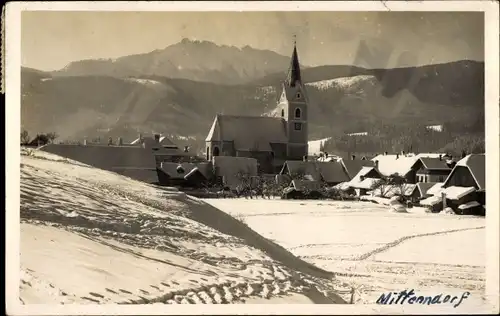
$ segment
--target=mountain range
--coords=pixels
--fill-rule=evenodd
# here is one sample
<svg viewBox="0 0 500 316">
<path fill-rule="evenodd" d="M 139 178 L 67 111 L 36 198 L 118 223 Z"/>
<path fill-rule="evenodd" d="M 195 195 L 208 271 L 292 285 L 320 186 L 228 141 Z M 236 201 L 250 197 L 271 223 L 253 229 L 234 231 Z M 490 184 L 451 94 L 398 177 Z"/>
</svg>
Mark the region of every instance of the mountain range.
<svg viewBox="0 0 500 316">
<path fill-rule="evenodd" d="M 21 74 L 22 126 L 32 134 L 40 132 L 56 132 L 61 139 L 81 139 L 85 137 L 122 137 L 126 140 L 133 140 L 139 132 L 145 133 L 158 132 L 183 138 L 191 137 L 200 142 L 205 138 L 214 117 L 218 113 L 248 115 L 273 115 L 281 82 L 289 66 L 290 58 L 271 51 L 223 46 L 204 41 L 185 40 L 164 49 L 144 54 L 122 57 L 115 60 L 95 60 L 75 61 L 59 71 L 48 72 L 22 67 Z M 302 77 L 306 83 L 310 102 L 310 138 L 321 138 L 348 131 L 361 132 L 369 123 L 384 122 L 399 124 L 439 124 L 446 121 L 467 122 L 484 113 L 484 62 L 464 60 L 444 64 L 388 69 L 371 69 L 342 65 L 331 65 L 315 67 L 302 67 Z"/>
</svg>

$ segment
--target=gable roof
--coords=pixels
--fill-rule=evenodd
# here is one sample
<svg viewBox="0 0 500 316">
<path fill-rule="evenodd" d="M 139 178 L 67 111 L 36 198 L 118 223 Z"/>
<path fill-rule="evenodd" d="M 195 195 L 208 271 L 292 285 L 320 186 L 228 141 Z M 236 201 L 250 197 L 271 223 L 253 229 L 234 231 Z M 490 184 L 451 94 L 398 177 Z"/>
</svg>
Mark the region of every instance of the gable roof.
<svg viewBox="0 0 500 316">
<path fill-rule="evenodd" d="M 222 115 L 217 115 L 215 118 L 206 140 L 207 141 L 233 141 L 235 150 L 248 150 L 255 149 L 259 151 L 272 151 L 270 143 L 287 143 L 286 129 L 285 122 L 282 118 L 259 116 L 244 116 Z"/>
<path fill-rule="evenodd" d="M 373 167 L 364 166 L 366 167 L 362 167 L 362 168 L 350 181 L 350 183 L 353 187 L 360 184 L 364 179 L 361 178 L 367 175 L 369 172 L 375 169 L 375 167 L 371 166 Z M 379 180 L 381 179 L 376 179 Z"/>
<path fill-rule="evenodd" d="M 445 159 L 434 158 L 430 157 L 422 157 L 418 159 L 422 162 L 423 166 L 427 169 L 440 170 L 451 170 L 451 168 L 447 164 Z"/>
<path fill-rule="evenodd" d="M 231 188 L 231 189 L 235 189 L 239 185 L 241 181 L 238 177 L 238 173 L 245 173 L 249 176 L 257 176 L 257 160 L 253 158 L 242 157 L 220 156 L 216 156 L 213 160 L 213 166 L 215 170 L 217 176 L 224 177 L 225 181 L 225 185 Z"/>
<path fill-rule="evenodd" d="M 307 176 L 312 180 L 317 181 L 323 180 L 328 183 L 341 182 L 349 181 L 349 178 L 345 172 L 340 162 L 328 162 L 306 161 L 286 161 L 280 173 L 283 174 L 287 169 L 289 174 L 302 173 Z"/>
<path fill-rule="evenodd" d="M 422 158 L 439 158 L 439 154 L 440 155 L 444 156 L 444 154 L 434 153 L 422 153 L 415 155 L 413 154 L 403 155 L 387 154 L 389 155 L 382 154 L 378 155 L 371 160 L 374 161 L 378 161 L 378 168 L 381 174 L 385 176 L 389 176 L 393 174 L 397 173 L 401 176 L 407 175 L 418 160 Z"/>
<path fill-rule="evenodd" d="M 465 167 L 469 170 L 477 185 L 480 190 L 486 190 L 485 167 L 485 154 L 470 154 L 457 162 L 457 163 L 452 171 L 445 181 L 443 186 L 447 187 L 450 180 L 453 176 L 457 167 Z"/>
<path fill-rule="evenodd" d="M 294 188 L 297 191 L 318 191 L 321 189 L 321 185 L 318 181 L 302 180 L 292 180 L 291 184 L 290 182 L 290 187 Z"/>
<path fill-rule="evenodd" d="M 364 167 L 373 167 L 374 165 L 373 161 L 367 160 L 346 160 L 342 159 L 341 162 L 345 169 L 350 179 L 354 178 Z"/>
<path fill-rule="evenodd" d="M 426 196 L 429 189 L 436 185 L 436 183 L 430 182 L 419 182 L 418 184 L 417 182 L 417 187 L 422 197 Z"/>
<path fill-rule="evenodd" d="M 154 137 L 146 136 L 147 137 L 137 138 L 129 144 L 134 145 L 139 145 L 143 143 L 148 147 L 153 147 L 156 143 L 156 139 L 155 141 Z M 165 136 L 161 136 L 159 140 L 159 144 L 162 146 L 171 147 L 177 148 L 177 145 L 176 145 L 169 139 Z"/>
</svg>

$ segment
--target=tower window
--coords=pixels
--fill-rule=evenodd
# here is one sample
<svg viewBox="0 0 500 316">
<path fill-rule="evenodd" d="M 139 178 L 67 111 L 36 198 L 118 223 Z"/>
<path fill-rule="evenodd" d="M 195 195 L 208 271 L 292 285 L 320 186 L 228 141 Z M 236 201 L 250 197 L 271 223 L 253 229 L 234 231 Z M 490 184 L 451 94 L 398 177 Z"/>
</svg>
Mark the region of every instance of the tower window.
<svg viewBox="0 0 500 316">
<path fill-rule="evenodd" d="M 301 93 L 299 92 L 297 92 L 296 97 L 298 99 L 302 98 L 301 97 Z"/>
<path fill-rule="evenodd" d="M 219 156 L 220 152 L 219 153 L 219 149 L 218 147 L 214 147 L 213 150 L 213 156 Z"/>
<path fill-rule="evenodd" d="M 301 116 L 301 112 L 300 108 L 296 108 L 295 113 L 295 118 L 300 118 Z"/>
<path fill-rule="evenodd" d="M 285 117 L 284 116 L 285 112 L 284 114 L 284 109 L 282 109 L 281 112 L 281 117 Z"/>
<path fill-rule="evenodd" d="M 300 123 L 295 123 L 294 125 L 294 129 L 299 131 L 302 130 L 302 124 Z"/>
</svg>

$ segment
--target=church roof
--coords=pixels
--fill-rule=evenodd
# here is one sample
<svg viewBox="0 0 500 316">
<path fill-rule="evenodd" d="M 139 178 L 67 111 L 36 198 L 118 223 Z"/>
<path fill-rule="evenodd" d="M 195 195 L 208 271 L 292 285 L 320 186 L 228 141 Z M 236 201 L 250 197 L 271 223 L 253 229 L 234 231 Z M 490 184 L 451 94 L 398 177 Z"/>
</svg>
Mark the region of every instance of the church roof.
<svg viewBox="0 0 500 316">
<path fill-rule="evenodd" d="M 290 65 L 285 83 L 290 87 L 294 87 L 297 81 L 302 82 L 301 79 L 300 65 L 299 62 L 296 44 L 294 44 L 294 47 L 291 60 Z"/>
<path fill-rule="evenodd" d="M 286 128 L 285 122 L 282 118 L 259 116 L 244 116 L 222 115 L 217 115 L 207 136 L 206 141 L 233 141 L 235 150 L 245 150 L 272 151 L 270 143 L 287 143 Z"/>
</svg>

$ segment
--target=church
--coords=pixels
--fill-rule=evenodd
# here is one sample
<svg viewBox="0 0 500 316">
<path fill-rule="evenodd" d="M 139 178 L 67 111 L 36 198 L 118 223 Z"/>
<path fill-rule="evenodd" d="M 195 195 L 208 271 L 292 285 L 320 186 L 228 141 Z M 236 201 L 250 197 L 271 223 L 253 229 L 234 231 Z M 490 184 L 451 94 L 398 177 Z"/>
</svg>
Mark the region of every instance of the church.
<svg viewBox="0 0 500 316">
<path fill-rule="evenodd" d="M 295 43 L 287 76 L 281 86 L 281 94 L 277 107 L 278 117 L 255 116 L 216 115 L 213 123 L 206 139 L 206 158 L 210 161 L 215 156 L 226 156 L 255 158 L 258 162 L 260 172 L 267 173 L 278 173 L 286 160 L 303 160 L 308 153 L 308 98 L 302 78 L 296 44 Z"/>
</svg>

